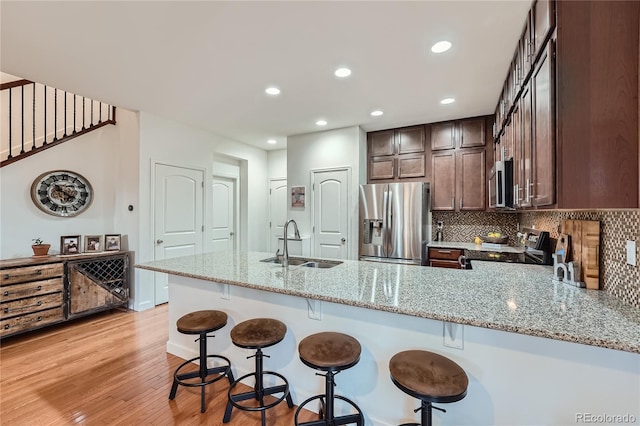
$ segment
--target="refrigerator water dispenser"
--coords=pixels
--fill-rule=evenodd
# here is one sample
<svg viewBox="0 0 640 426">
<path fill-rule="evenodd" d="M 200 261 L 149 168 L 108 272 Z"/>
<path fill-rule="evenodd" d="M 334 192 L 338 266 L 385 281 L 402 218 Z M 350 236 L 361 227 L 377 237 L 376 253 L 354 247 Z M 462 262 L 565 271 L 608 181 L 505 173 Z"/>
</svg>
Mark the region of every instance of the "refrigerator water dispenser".
<svg viewBox="0 0 640 426">
<path fill-rule="evenodd" d="M 383 244 L 383 219 L 365 219 L 363 222 L 363 244 L 370 244 L 377 245 L 379 246 Z"/>
</svg>

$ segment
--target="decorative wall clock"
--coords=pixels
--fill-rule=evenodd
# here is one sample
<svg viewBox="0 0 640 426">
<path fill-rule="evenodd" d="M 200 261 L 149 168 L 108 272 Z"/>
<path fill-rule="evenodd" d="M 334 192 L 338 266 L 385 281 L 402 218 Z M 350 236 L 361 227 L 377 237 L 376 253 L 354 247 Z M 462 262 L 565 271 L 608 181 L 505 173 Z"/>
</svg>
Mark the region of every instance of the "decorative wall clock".
<svg viewBox="0 0 640 426">
<path fill-rule="evenodd" d="M 62 170 L 57 170 L 44 173 L 35 179 L 31 187 L 31 197 L 36 206 L 47 214 L 62 217 L 76 216 L 86 210 L 92 202 L 93 196 L 93 190 L 88 180 L 81 175 L 72 171 Z"/>
</svg>

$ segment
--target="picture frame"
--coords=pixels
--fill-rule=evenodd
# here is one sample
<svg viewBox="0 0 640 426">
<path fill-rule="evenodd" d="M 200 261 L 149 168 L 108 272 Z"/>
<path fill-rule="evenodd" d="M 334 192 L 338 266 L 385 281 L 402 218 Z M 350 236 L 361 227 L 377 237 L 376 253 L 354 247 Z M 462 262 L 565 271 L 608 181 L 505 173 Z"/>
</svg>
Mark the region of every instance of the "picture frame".
<svg viewBox="0 0 640 426">
<path fill-rule="evenodd" d="M 291 208 L 305 208 L 305 198 L 306 186 L 291 186 Z"/>
<path fill-rule="evenodd" d="M 73 235 L 71 236 L 61 236 L 60 255 L 72 255 L 80 253 L 80 235 Z"/>
<path fill-rule="evenodd" d="M 121 248 L 121 234 L 105 234 L 104 239 L 104 250 L 107 251 L 119 251 Z"/>
<path fill-rule="evenodd" d="M 85 235 L 84 238 L 84 243 L 83 245 L 85 253 L 100 252 L 102 251 L 102 235 Z"/>
</svg>

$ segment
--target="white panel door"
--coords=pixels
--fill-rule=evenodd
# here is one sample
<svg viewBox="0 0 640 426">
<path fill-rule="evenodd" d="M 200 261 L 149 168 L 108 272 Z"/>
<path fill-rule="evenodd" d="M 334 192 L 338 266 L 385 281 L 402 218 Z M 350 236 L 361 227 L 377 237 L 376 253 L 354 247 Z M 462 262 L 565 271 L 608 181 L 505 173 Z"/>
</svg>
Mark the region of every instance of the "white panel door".
<svg viewBox="0 0 640 426">
<path fill-rule="evenodd" d="M 235 188 L 235 179 L 220 177 L 214 177 L 212 185 L 212 247 L 213 251 L 226 250 L 234 250 L 236 246 L 235 241 L 236 230 L 235 225 L 235 207 L 236 203 Z"/>
<path fill-rule="evenodd" d="M 154 169 L 155 173 L 154 200 L 154 223 L 155 245 L 154 256 L 155 260 L 160 260 L 202 253 L 204 232 L 203 215 L 203 191 L 204 171 L 200 170 L 160 164 L 156 164 Z M 168 302 L 168 291 L 167 278 L 165 274 L 155 274 L 155 305 Z"/>
<path fill-rule="evenodd" d="M 270 233 L 269 242 L 269 250 L 275 253 L 278 248 L 278 237 L 283 237 L 284 225 L 287 219 L 287 180 L 285 179 L 270 180 L 269 207 Z"/>
<path fill-rule="evenodd" d="M 348 175 L 348 169 L 313 172 L 313 201 L 314 247 L 314 253 L 315 257 L 327 258 L 346 259 L 348 255 L 348 202 L 349 198 Z"/>
</svg>

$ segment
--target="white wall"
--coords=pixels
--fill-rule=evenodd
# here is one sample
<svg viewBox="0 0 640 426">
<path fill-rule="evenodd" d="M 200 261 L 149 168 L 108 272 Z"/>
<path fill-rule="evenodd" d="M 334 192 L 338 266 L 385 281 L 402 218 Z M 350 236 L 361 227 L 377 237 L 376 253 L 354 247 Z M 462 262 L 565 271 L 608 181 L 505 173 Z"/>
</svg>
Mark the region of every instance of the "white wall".
<svg viewBox="0 0 640 426">
<path fill-rule="evenodd" d="M 311 171 L 321 169 L 347 167 L 351 168 L 351 191 L 349 204 L 350 232 L 349 240 L 351 241 L 348 258 L 357 260 L 358 222 L 358 192 L 361 176 L 361 167 L 366 167 L 360 161 L 362 148 L 366 143 L 366 133 L 357 126 L 294 136 L 287 138 L 287 184 L 289 188 L 293 186 L 306 186 L 308 193 L 307 200 L 312 199 L 311 190 Z M 312 206 L 308 202 L 304 209 L 292 209 L 288 206 L 288 218 L 294 218 L 302 235 L 311 235 Z"/>
<path fill-rule="evenodd" d="M 268 167 L 267 173 L 269 179 L 278 178 L 287 178 L 287 149 L 282 149 L 280 150 L 267 151 Z"/>
<path fill-rule="evenodd" d="M 129 161 L 137 150 L 137 132 L 134 113 L 119 109 L 117 118 L 123 123 L 116 126 L 109 125 L 7 166 L 0 169 L 0 259 L 32 256 L 32 239 L 38 237 L 51 244 L 50 254 L 58 254 L 60 249 L 60 237 L 66 235 L 102 235 L 106 233 L 123 233 L 123 248 L 135 249 L 130 237 L 137 227 L 131 226 L 130 220 L 132 216 L 126 209 L 126 205 L 137 200 L 137 179 L 131 177 L 136 174 L 137 164 L 131 165 Z M 94 198 L 90 207 L 77 217 L 61 218 L 45 214 L 34 205 L 30 197 L 31 184 L 42 172 L 65 169 L 79 173 L 89 180 L 94 190 Z"/>
<path fill-rule="evenodd" d="M 208 180 L 205 184 L 205 188 L 210 188 L 214 162 L 218 164 L 225 158 L 231 158 L 240 163 L 241 186 L 240 192 L 242 210 L 240 217 L 240 235 L 239 248 L 243 250 L 265 251 L 267 246 L 265 231 L 268 225 L 267 202 L 267 152 L 172 120 L 141 112 L 140 117 L 140 142 L 139 165 L 140 209 L 139 221 L 140 245 L 137 261 L 142 262 L 154 260 L 154 234 L 151 203 L 152 199 L 151 189 L 152 163 L 157 162 L 203 169 Z M 154 307 L 154 274 L 148 271 L 136 270 L 136 300 L 135 309 L 140 310 Z M 206 209 L 205 220 L 204 251 L 211 250 L 211 209 Z M 210 194 L 205 192 L 205 206 L 210 204 Z"/>
</svg>

